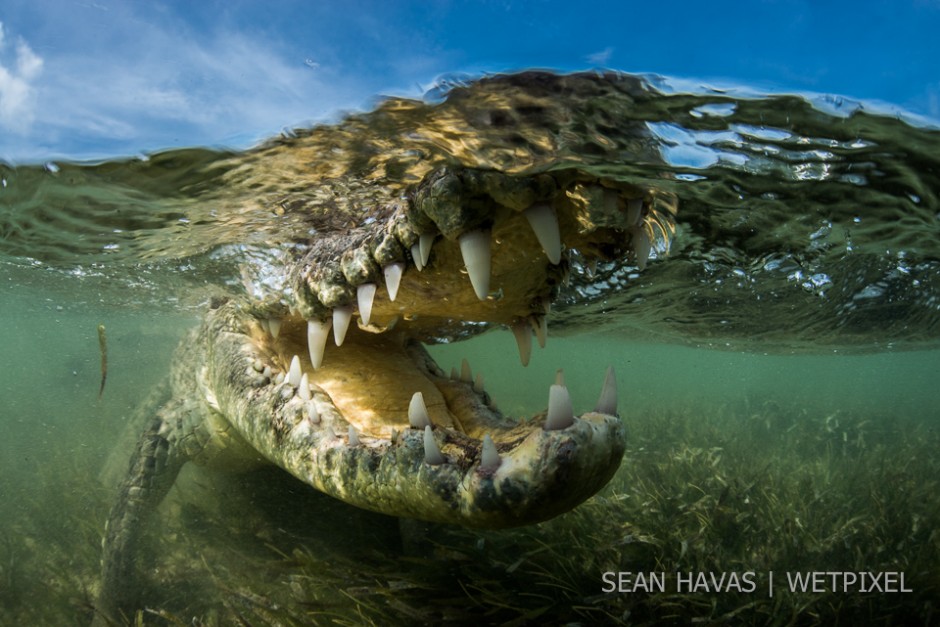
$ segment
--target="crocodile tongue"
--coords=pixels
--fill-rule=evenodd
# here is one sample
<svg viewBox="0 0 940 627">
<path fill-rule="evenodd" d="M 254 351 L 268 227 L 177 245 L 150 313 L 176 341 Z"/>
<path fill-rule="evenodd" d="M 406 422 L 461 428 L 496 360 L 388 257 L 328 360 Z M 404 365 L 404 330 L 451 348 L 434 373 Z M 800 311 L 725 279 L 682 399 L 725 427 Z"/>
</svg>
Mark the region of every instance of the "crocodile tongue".
<svg viewBox="0 0 940 627">
<path fill-rule="evenodd" d="M 392 429 L 402 429 L 408 426 L 409 403 L 416 392 L 422 393 L 433 424 L 453 428 L 456 422 L 439 390 L 429 378 L 429 374 L 417 366 L 406 350 L 406 339 L 402 334 L 391 331 L 380 334 L 369 333 L 354 327 L 350 328 L 341 348 L 327 342 L 321 366 L 314 369 L 308 357 L 305 336 L 306 323 L 302 319 L 285 319 L 279 339 L 271 347 L 277 354 L 275 363 L 288 364 L 297 356 L 302 370 L 308 376 L 308 380 L 327 394 L 338 412 L 360 433 L 373 437 L 390 438 Z"/>
</svg>

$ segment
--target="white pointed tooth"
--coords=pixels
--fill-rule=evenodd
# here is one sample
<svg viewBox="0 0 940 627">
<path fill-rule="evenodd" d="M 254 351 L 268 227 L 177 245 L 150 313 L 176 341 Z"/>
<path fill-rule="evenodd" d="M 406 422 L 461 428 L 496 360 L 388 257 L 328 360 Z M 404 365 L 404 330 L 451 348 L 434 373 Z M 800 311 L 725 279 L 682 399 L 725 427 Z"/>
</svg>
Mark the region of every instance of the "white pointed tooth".
<svg viewBox="0 0 940 627">
<path fill-rule="evenodd" d="M 414 428 L 418 428 L 429 427 L 431 423 L 429 415 L 421 392 L 416 392 L 412 398 L 409 407 L 409 413 L 408 417 L 410 426 Z"/>
<path fill-rule="evenodd" d="M 425 462 L 431 465 L 438 465 L 443 464 L 445 460 L 434 438 L 431 426 L 429 425 L 425 427 L 424 434 L 424 440 Z"/>
<path fill-rule="evenodd" d="M 285 375 L 283 372 L 279 372 L 276 376 L 274 380 L 276 385 L 279 385 L 285 381 Z"/>
<path fill-rule="evenodd" d="M 309 320 L 307 333 L 308 345 L 308 349 L 311 362 L 314 368 L 318 368 L 322 365 L 326 342 L 330 331 L 331 325 L 330 321 Z"/>
<path fill-rule="evenodd" d="M 419 271 L 423 270 L 424 266 L 420 252 L 420 243 L 415 243 L 411 248 L 412 257 L 416 267 Z"/>
<path fill-rule="evenodd" d="M 610 415 L 617 415 L 617 388 L 615 372 L 611 365 L 607 369 L 605 378 L 598 402 L 595 408 L 595 412 Z"/>
<path fill-rule="evenodd" d="M 573 410 L 571 400 L 567 388 L 561 385 L 552 385 L 550 388 L 548 410 L 544 425 L 544 430 L 548 431 L 553 430 L 561 430 L 573 424 L 574 418 Z"/>
<path fill-rule="evenodd" d="M 293 428 L 292 436 L 296 439 L 306 440 L 312 435 L 313 430 L 310 422 L 306 421 L 299 421 Z"/>
<path fill-rule="evenodd" d="M 357 287 L 357 301 L 360 317 L 364 325 L 369 325 L 370 321 L 374 298 L 377 287 L 375 283 L 366 283 Z"/>
<path fill-rule="evenodd" d="M 305 401 L 311 400 L 311 396 L 309 380 L 306 372 L 301 377 L 298 389 L 298 394 L 301 399 Z"/>
<path fill-rule="evenodd" d="M 473 385 L 473 389 L 476 393 L 480 394 L 484 394 L 484 379 L 482 373 L 477 373 Z"/>
<path fill-rule="evenodd" d="M 263 370 L 262 373 L 263 377 L 271 378 L 273 372 L 270 366 L 266 365 Z"/>
<path fill-rule="evenodd" d="M 358 446 L 360 443 L 359 437 L 357 431 L 353 425 L 349 425 L 348 430 L 348 445 L 352 447 L 353 446 Z"/>
<path fill-rule="evenodd" d="M 260 358 L 255 358 L 252 362 L 252 367 L 255 372 L 263 372 L 264 368 L 264 364 Z"/>
<path fill-rule="evenodd" d="M 335 344 L 338 346 L 342 345 L 351 322 L 354 309 L 350 306 L 336 307 L 333 311 L 333 331 Z"/>
<path fill-rule="evenodd" d="M 464 358 L 461 362 L 461 367 L 460 380 L 465 383 L 472 384 L 473 380 L 472 372 L 468 361 Z"/>
<path fill-rule="evenodd" d="M 419 236 L 419 240 L 418 244 L 422 267 L 427 267 L 431 250 L 435 235 L 426 233 Z"/>
<path fill-rule="evenodd" d="M 556 372 L 554 385 L 565 386 L 565 382 L 564 373 L 563 369 L 559 368 Z"/>
<path fill-rule="evenodd" d="M 263 331 L 268 332 L 270 332 L 269 324 L 268 319 L 264 318 L 259 320 L 259 323 Z"/>
<path fill-rule="evenodd" d="M 642 199 L 629 199 L 627 202 L 627 207 L 626 222 L 628 226 L 632 226 L 640 224 L 642 215 L 643 203 Z"/>
<path fill-rule="evenodd" d="M 452 367 L 451 370 L 450 375 L 450 379 L 454 381 L 459 381 L 460 377 L 456 367 Z"/>
<path fill-rule="evenodd" d="M 314 401 L 310 400 L 305 403 L 304 407 L 307 419 L 313 424 L 317 424 L 320 422 L 320 418 L 318 410 Z"/>
<path fill-rule="evenodd" d="M 404 267 L 403 263 L 396 262 L 388 265 L 383 270 L 390 302 L 394 302 L 398 292 Z"/>
<path fill-rule="evenodd" d="M 650 254 L 651 246 L 649 237 L 645 229 L 641 228 L 632 235 L 631 243 L 635 253 L 637 267 L 640 271 L 645 269 Z"/>
<path fill-rule="evenodd" d="M 532 333 L 530 326 L 527 321 L 521 320 L 512 325 L 511 329 L 517 343 L 521 363 L 524 367 L 527 366 L 530 360 L 532 348 L 532 341 L 531 337 Z"/>
<path fill-rule="evenodd" d="M 561 245 L 559 225 L 554 209 L 548 203 L 538 203 L 527 209 L 524 213 L 546 256 L 552 264 L 557 265 L 561 259 Z"/>
<path fill-rule="evenodd" d="M 282 320 L 279 318 L 269 318 L 268 321 L 268 327 L 273 339 L 277 339 L 279 335 L 282 323 Z"/>
<path fill-rule="evenodd" d="M 287 378 L 291 386 L 295 387 L 299 386 L 302 373 L 299 358 L 297 355 L 293 355 L 288 372 Z"/>
<path fill-rule="evenodd" d="M 461 250 L 462 257 L 475 293 L 480 300 L 485 300 L 489 292 L 491 265 L 491 236 L 488 230 L 466 232 L 458 238 Z"/>
<path fill-rule="evenodd" d="M 535 333 L 537 341 L 540 347 L 544 349 L 546 345 L 548 329 L 547 324 L 547 318 L 544 316 L 534 315 L 529 318 L 532 327 Z"/>
<path fill-rule="evenodd" d="M 481 459 L 479 467 L 480 470 L 492 471 L 497 469 L 502 462 L 494 443 L 489 434 L 485 434 L 482 441 L 482 448 Z"/>
</svg>

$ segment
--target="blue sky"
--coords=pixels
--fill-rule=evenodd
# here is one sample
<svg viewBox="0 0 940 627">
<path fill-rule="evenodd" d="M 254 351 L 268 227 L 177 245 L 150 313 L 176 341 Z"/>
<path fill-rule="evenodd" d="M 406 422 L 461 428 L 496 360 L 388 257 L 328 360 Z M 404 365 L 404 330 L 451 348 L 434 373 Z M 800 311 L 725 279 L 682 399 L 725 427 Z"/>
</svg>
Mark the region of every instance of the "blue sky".
<svg viewBox="0 0 940 627">
<path fill-rule="evenodd" d="M 567 71 L 595 67 L 665 75 L 677 85 L 743 86 L 771 92 L 830 93 L 892 104 L 930 119 L 940 120 L 940 0 L 848 1 L 837 0 L 672 2 L 665 0 L 599 3 L 540 1 L 286 1 L 112 2 L 108 0 L 4 0 L 0 10 L 0 160 L 24 163 L 64 158 L 77 159 L 139 154 L 177 145 L 246 146 L 286 128 L 335 118 L 343 110 L 368 108 L 380 94 L 419 95 L 443 74 L 491 72 L 536 67 Z"/>
</svg>

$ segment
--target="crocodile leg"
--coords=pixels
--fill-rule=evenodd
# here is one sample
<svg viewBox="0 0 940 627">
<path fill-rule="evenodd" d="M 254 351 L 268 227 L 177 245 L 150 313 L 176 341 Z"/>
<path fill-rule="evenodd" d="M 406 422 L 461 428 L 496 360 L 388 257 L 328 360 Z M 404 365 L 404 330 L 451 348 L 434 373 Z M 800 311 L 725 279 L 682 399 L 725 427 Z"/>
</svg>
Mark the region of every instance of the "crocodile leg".
<svg viewBox="0 0 940 627">
<path fill-rule="evenodd" d="M 175 423 L 172 403 L 162 408 L 141 435 L 131 460 L 129 471 L 121 486 L 117 500 L 110 513 L 103 542 L 101 587 L 93 625 L 99 627 L 111 624 L 126 624 L 128 617 L 123 613 L 129 608 L 133 608 L 138 584 L 136 559 L 139 554 L 138 548 L 143 538 L 148 518 L 164 498 L 173 484 L 182 466 L 187 460 L 171 435 Z"/>
</svg>

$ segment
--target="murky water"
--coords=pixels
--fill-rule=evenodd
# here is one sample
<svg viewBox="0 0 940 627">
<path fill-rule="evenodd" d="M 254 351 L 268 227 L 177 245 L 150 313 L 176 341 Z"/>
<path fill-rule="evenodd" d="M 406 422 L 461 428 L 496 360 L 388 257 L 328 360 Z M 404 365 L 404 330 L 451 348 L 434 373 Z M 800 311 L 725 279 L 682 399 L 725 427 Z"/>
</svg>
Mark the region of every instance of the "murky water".
<svg viewBox="0 0 940 627">
<path fill-rule="evenodd" d="M 192 512 L 184 495 L 166 514 L 172 538 L 157 541 L 170 560 L 155 570 L 157 581 L 200 581 L 198 594 L 179 589 L 154 595 L 164 604 L 146 617 L 200 615 L 201 624 L 226 623 L 239 614 L 258 624 L 368 620 L 401 622 L 490 614 L 505 622 L 542 606 L 502 611 L 487 582 L 499 581 L 518 594 L 544 586 L 549 576 L 533 569 L 522 579 L 493 553 L 477 553 L 485 543 L 518 545 L 520 563 L 537 565 L 541 544 L 566 541 L 568 525 L 624 530 L 595 562 L 590 542 L 573 549 L 581 565 L 549 607 L 571 620 L 624 620 L 631 610 L 651 620 L 668 615 L 654 603 L 600 592 L 604 570 L 909 570 L 916 591 L 892 599 L 886 614 L 937 620 L 927 600 L 940 591 L 940 508 L 940 468 L 934 460 L 940 416 L 940 200 L 940 132 L 836 100 L 671 93 L 638 83 L 628 124 L 647 129 L 640 158 L 595 136 L 545 158 L 518 159 L 510 169 L 521 172 L 576 165 L 619 181 L 669 190 L 680 199 L 675 240 L 657 243 L 648 269 L 602 263 L 595 271 L 573 261 L 572 282 L 549 318 L 550 340 L 526 369 L 520 368 L 511 334 L 501 329 L 431 350 L 445 370 L 467 357 L 504 413 L 524 415 L 543 409 L 555 369 L 564 367 L 577 412 L 593 404 L 607 363 L 617 366 L 621 412 L 632 433 L 626 461 L 612 488 L 578 512 L 529 532 L 451 536 L 431 561 L 393 567 L 400 553 L 371 537 L 390 523 L 366 518 L 350 553 L 318 544 L 317 534 L 342 534 L 342 530 L 296 521 L 290 508 L 316 513 L 323 503 L 288 480 L 272 506 L 248 480 L 233 501 L 251 511 L 244 524 Z M 255 191 L 265 150 L 245 153 L 190 150 L 106 163 L 0 166 L 0 336 L 5 374 L 0 385 L 0 623 L 80 624 L 89 618 L 97 583 L 97 549 L 113 488 L 99 476 L 117 447 L 126 447 L 125 427 L 148 389 L 168 372 L 174 347 L 213 294 L 243 290 L 239 266 L 247 260 L 263 264 L 312 231 L 301 212 L 275 210 L 270 190 Z M 826 494 L 815 506 L 834 512 L 831 519 L 809 522 L 799 503 L 778 503 L 782 518 L 731 561 L 688 561 L 706 526 L 671 544 L 666 539 L 683 514 L 647 523 L 629 495 L 633 474 L 708 447 L 723 448 L 731 461 L 701 463 L 746 496 L 717 501 L 710 515 L 745 516 L 758 479 L 732 472 L 773 463 L 782 501 L 788 475 Z M 367 174 L 417 150 L 428 163 L 449 157 L 501 168 L 505 136 L 474 127 L 481 144 L 467 158 L 446 135 L 427 131 L 449 116 L 447 104 L 429 103 L 390 103 L 383 115 L 359 116 L 328 133 L 340 175 L 360 174 L 366 183 L 348 193 L 377 196 L 388 181 Z M 483 568 L 439 615 L 415 609 L 442 593 L 423 577 L 467 559 Z M 910 497 L 894 507 L 904 526 L 882 526 L 881 500 L 855 492 L 848 475 L 871 477 L 866 495 L 895 490 Z M 823 615 L 861 617 L 880 597 L 844 593 L 840 610 L 814 596 L 808 603 Z M 798 550 L 787 532 L 811 524 L 817 546 L 838 532 L 847 554 Z M 109 370 L 101 400 L 97 325 L 107 328 Z M 317 564 L 306 551 L 332 556 L 320 590 L 309 572 Z M 691 507 L 690 496 L 663 478 L 659 497 Z M 282 144 L 302 151 L 314 150 L 321 136 L 302 132 Z M 360 550 L 372 555 L 373 583 L 362 583 L 355 563 Z M 630 552 L 626 537 L 653 537 L 645 562 Z M 691 595 L 679 602 L 685 614 L 717 619 Z M 266 564 L 260 573 L 223 557 L 230 549 Z M 752 602 L 719 595 L 722 613 Z M 756 608 L 749 621 L 773 624 L 773 610 Z M 311 189 L 290 188 L 277 207 Z M 368 133 L 388 141 L 364 147 L 359 140 Z M 398 606 L 392 600 L 396 580 L 407 590 Z M 818 468 L 821 475 L 799 478 L 797 468 Z M 762 436 L 753 434 L 755 422 L 768 425 Z M 403 112 L 392 125 L 387 111 Z"/>
</svg>

